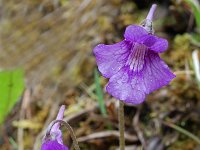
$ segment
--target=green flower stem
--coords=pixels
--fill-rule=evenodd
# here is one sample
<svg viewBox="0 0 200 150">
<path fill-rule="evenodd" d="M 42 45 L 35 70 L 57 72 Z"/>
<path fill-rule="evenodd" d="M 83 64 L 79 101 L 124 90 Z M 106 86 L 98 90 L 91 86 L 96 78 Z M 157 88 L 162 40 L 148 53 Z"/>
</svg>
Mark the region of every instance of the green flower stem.
<svg viewBox="0 0 200 150">
<path fill-rule="evenodd" d="M 119 108 L 118 113 L 119 125 L 120 137 L 119 141 L 120 139 L 120 150 L 125 150 L 125 145 L 124 130 L 125 130 L 124 125 L 124 103 L 123 102 L 119 100 Z"/>
<path fill-rule="evenodd" d="M 188 131 L 172 123 L 168 122 L 163 122 L 164 125 L 165 123 L 165 125 L 170 127 L 178 131 L 183 134 L 184 134 L 189 137 L 195 141 L 199 144 L 200 144 L 200 138 Z"/>
</svg>

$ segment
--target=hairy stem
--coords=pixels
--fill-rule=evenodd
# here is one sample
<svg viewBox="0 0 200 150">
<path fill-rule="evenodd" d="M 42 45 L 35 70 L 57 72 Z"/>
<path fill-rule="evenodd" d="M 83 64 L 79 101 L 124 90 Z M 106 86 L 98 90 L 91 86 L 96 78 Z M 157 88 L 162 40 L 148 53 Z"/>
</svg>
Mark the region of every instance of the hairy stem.
<svg viewBox="0 0 200 150">
<path fill-rule="evenodd" d="M 120 150 L 125 150 L 125 145 L 124 130 L 125 130 L 124 125 L 124 103 L 123 102 L 119 100 L 119 106 L 118 115 L 119 123 L 120 137 Z"/>
<path fill-rule="evenodd" d="M 72 128 L 66 121 L 60 120 L 55 120 L 51 122 L 47 130 L 46 135 L 47 136 L 51 135 L 50 134 L 50 132 L 52 128 L 54 125 L 54 124 L 58 123 L 62 124 L 67 127 L 67 129 L 70 133 L 70 135 L 72 139 L 74 148 L 76 149 L 74 150 L 80 150 L 77 139 L 76 138 L 75 134 Z"/>
</svg>

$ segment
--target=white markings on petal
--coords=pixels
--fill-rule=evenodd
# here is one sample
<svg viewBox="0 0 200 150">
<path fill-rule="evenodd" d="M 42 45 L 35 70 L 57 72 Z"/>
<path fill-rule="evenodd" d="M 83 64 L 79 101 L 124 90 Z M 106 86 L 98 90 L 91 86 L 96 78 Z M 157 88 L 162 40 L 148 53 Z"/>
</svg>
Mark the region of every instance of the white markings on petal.
<svg viewBox="0 0 200 150">
<path fill-rule="evenodd" d="M 134 72 L 138 72 L 142 70 L 144 66 L 145 60 L 144 61 L 145 54 L 147 50 L 147 47 L 145 45 L 137 43 L 135 43 L 134 45 L 133 43 L 132 52 L 130 54 L 126 63 L 126 65 L 129 65 L 130 66 L 130 70 L 133 70 Z"/>
</svg>

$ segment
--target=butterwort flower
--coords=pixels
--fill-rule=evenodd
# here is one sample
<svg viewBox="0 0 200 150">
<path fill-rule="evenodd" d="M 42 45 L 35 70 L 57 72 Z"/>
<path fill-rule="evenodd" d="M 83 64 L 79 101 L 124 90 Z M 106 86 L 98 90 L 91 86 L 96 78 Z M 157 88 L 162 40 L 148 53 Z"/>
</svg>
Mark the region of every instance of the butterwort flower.
<svg viewBox="0 0 200 150">
<path fill-rule="evenodd" d="M 141 26 L 137 25 L 129 25 L 126 29 L 124 35 L 124 40 L 118 43 L 111 45 L 100 44 L 95 47 L 93 51 L 96 58 L 97 65 L 99 70 L 104 77 L 109 78 L 109 81 L 106 87 L 107 92 L 116 98 L 125 102 L 125 103 L 138 104 L 144 101 L 146 95 L 168 84 L 175 76 L 169 69 L 167 65 L 159 56 L 159 54 L 167 50 L 168 46 L 167 40 L 154 35 L 152 25 L 152 20 L 156 5 L 152 5 L 152 6 L 148 15 Z"/>
<path fill-rule="evenodd" d="M 43 140 L 43 143 L 41 147 L 41 150 L 69 150 L 68 147 L 63 144 L 62 135 L 62 133 L 60 129 L 60 124 L 59 122 L 51 125 L 50 124 L 50 128 L 49 130 L 45 136 Z M 65 107 L 66 106 L 62 105 L 57 116 L 56 120 L 62 120 L 64 115 Z"/>
</svg>

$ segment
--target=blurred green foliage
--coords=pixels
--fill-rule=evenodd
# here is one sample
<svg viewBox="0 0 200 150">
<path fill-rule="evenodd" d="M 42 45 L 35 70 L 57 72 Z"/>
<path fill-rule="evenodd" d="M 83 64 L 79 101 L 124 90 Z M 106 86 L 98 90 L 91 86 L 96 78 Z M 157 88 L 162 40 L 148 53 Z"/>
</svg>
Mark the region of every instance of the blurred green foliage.
<svg viewBox="0 0 200 150">
<path fill-rule="evenodd" d="M 94 73 L 95 75 L 95 81 L 96 89 L 96 93 L 98 100 L 99 105 L 101 113 L 105 118 L 107 115 L 106 109 L 103 97 L 103 94 L 100 83 L 99 74 L 96 68 Z"/>
<path fill-rule="evenodd" d="M 192 10 L 194 14 L 195 20 L 198 28 L 200 29 L 200 6 L 198 1 L 196 0 L 183 0 L 188 4 L 189 4 L 192 9 Z"/>
<path fill-rule="evenodd" d="M 197 27 L 197 32 L 192 34 L 191 35 L 191 42 L 195 45 L 199 47 L 200 47 L 200 5 L 198 1 L 196 0 L 184 0 L 191 8 L 193 12 L 195 19 L 195 20 Z"/>
<path fill-rule="evenodd" d="M 24 74 L 22 69 L 14 69 L 16 70 L 6 71 L 1 71 L 0 74 L 0 124 L 3 123 L 4 120 L 7 115 L 12 109 L 13 107 L 19 99 L 19 98 L 22 94 L 25 86 L 24 81 Z"/>
</svg>

